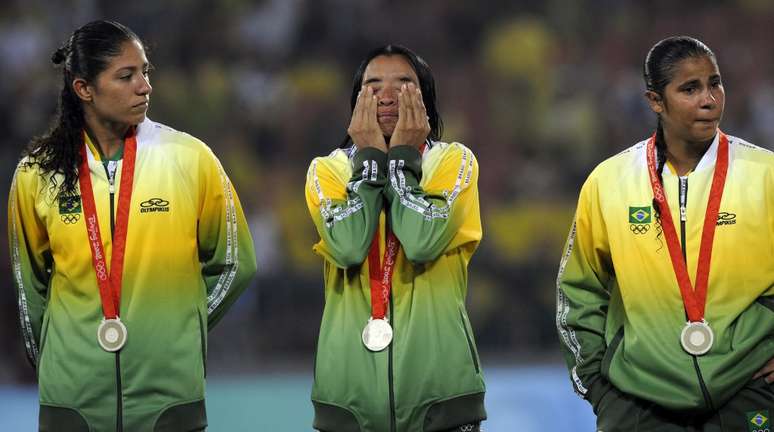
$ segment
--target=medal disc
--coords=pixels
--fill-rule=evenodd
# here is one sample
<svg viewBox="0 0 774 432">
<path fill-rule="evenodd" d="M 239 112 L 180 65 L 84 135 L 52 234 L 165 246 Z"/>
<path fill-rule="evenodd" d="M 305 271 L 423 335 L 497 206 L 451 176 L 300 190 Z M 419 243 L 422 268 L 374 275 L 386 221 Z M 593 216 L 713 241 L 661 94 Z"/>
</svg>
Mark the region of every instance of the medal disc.
<svg viewBox="0 0 774 432">
<path fill-rule="evenodd" d="M 115 352 L 121 349 L 125 345 L 127 338 L 127 330 L 124 324 L 117 318 L 115 319 L 106 319 L 102 321 L 97 330 L 97 338 L 100 346 L 106 351 L 111 352 Z"/>
<path fill-rule="evenodd" d="M 393 335 L 393 331 L 390 325 L 386 319 L 370 319 L 363 331 L 362 336 L 362 340 L 367 349 L 376 352 L 381 351 L 387 347 L 391 343 Z"/>
<path fill-rule="evenodd" d="M 684 350 L 690 354 L 698 356 L 707 353 L 712 347 L 714 340 L 714 335 L 708 324 L 704 321 L 699 321 L 697 322 L 688 322 L 681 332 L 681 343 Z"/>
</svg>

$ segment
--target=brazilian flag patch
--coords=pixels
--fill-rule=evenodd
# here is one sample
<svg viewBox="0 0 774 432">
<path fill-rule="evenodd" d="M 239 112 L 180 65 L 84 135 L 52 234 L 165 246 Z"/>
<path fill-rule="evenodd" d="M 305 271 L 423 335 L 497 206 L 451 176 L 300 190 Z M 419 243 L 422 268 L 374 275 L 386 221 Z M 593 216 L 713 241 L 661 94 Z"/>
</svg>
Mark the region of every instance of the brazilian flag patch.
<svg viewBox="0 0 774 432">
<path fill-rule="evenodd" d="M 748 432 L 761 432 L 770 430 L 769 411 L 767 410 L 762 410 L 760 411 L 754 411 L 746 413 L 748 429 Z"/>
<path fill-rule="evenodd" d="M 81 213 L 81 199 L 80 195 L 73 195 L 69 196 L 63 196 L 59 197 L 59 213 L 60 215 Z"/>
<path fill-rule="evenodd" d="M 652 215 L 651 206 L 639 207 L 635 207 L 629 206 L 629 224 L 646 224 L 651 223 L 651 219 Z"/>
</svg>

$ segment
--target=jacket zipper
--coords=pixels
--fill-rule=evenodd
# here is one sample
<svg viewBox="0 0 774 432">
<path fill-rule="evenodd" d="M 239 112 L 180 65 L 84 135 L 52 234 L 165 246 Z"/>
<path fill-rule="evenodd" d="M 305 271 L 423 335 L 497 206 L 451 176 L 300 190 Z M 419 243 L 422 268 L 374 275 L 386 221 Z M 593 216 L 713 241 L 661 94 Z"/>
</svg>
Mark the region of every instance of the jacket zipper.
<svg viewBox="0 0 774 432">
<path fill-rule="evenodd" d="M 684 261 L 687 268 L 686 239 L 687 203 L 688 176 L 683 177 L 679 177 L 679 194 L 680 216 L 681 245 Z M 697 356 L 692 356 L 694 366 L 700 386 L 705 402 L 710 409 L 714 411 L 714 406 L 700 370 Z"/>
<path fill-rule="evenodd" d="M 395 398 L 394 395 L 393 368 L 393 346 L 395 342 L 393 338 L 393 342 L 388 345 L 388 374 L 390 413 L 390 432 L 396 432 Z M 389 299 L 389 314 L 392 327 L 395 330 L 395 321 L 394 319 L 395 315 L 393 307 L 393 292 L 391 288 Z"/>
<path fill-rule="evenodd" d="M 114 213 L 115 178 L 118 163 L 115 161 L 109 161 L 105 167 L 108 178 L 109 184 L 110 220 L 111 235 L 111 239 L 113 239 L 115 226 Z M 116 376 L 116 397 L 117 399 L 116 432 L 123 432 L 122 421 L 122 398 L 123 400 L 120 360 L 120 350 L 115 352 Z"/>
</svg>

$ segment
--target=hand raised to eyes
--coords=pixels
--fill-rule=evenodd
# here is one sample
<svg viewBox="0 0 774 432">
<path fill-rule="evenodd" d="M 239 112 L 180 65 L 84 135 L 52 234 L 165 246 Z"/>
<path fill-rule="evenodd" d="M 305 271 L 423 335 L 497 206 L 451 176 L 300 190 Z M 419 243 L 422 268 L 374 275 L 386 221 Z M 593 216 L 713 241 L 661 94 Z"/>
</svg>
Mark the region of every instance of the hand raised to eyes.
<svg viewBox="0 0 774 432">
<path fill-rule="evenodd" d="M 353 111 L 351 121 L 347 131 L 354 144 L 360 149 L 368 147 L 376 148 L 387 153 L 387 146 L 381 129 L 377 120 L 377 99 L 371 87 L 363 86 L 358 95 L 355 107 Z"/>
<path fill-rule="evenodd" d="M 398 97 L 399 113 L 397 124 L 390 140 L 390 145 L 410 145 L 419 149 L 426 140 L 430 132 L 429 118 L 427 114 L 420 89 L 413 83 L 402 84 Z"/>
</svg>

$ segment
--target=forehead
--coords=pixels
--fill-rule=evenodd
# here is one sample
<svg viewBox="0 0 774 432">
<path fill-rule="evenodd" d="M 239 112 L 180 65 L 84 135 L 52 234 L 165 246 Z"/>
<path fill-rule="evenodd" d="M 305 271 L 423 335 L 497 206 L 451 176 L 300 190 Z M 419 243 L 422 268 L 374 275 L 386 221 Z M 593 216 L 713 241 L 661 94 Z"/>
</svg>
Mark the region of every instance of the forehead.
<svg viewBox="0 0 774 432">
<path fill-rule="evenodd" d="M 714 58 L 707 56 L 701 56 L 699 57 L 691 57 L 681 60 L 674 66 L 672 84 L 678 85 L 684 82 L 699 79 L 707 79 L 712 76 L 721 74 Z"/>
<path fill-rule="evenodd" d="M 136 67 L 148 63 L 146 55 L 143 47 L 139 41 L 132 39 L 122 43 L 120 53 L 109 60 L 108 69 L 119 69 L 127 67 Z"/>
<path fill-rule="evenodd" d="M 408 76 L 418 83 L 418 78 L 416 73 L 406 57 L 399 54 L 391 55 L 380 55 L 372 59 L 368 64 L 364 72 L 363 81 L 376 78 L 381 79 L 403 76 Z"/>
</svg>

